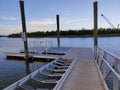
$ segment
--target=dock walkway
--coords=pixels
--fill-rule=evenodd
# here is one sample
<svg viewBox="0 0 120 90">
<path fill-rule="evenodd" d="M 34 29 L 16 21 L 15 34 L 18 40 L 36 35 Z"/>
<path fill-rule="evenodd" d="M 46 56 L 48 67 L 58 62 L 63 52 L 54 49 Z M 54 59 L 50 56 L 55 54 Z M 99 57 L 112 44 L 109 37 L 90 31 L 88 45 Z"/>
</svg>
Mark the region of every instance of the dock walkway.
<svg viewBox="0 0 120 90">
<path fill-rule="evenodd" d="M 32 77 L 33 80 L 36 80 L 35 76 L 38 75 L 38 70 L 40 73 L 41 74 L 52 78 L 54 77 L 58 77 L 58 74 L 57 76 L 51 75 L 51 70 L 49 73 L 48 69 L 52 67 L 51 66 L 55 65 L 55 67 L 57 67 L 52 69 L 54 70 L 58 70 L 56 68 L 61 67 L 66 67 L 61 69 L 66 69 L 66 71 L 64 71 L 64 75 L 62 72 L 62 74 L 58 72 L 60 79 L 55 82 L 56 84 L 53 89 L 54 90 L 105 90 L 104 86 L 103 81 L 100 76 L 99 73 L 99 71 L 95 63 L 94 56 L 93 52 L 91 48 L 71 48 L 66 54 L 61 56 L 57 59 L 53 61 L 39 69 L 29 75 L 18 81 L 13 84 L 5 89 L 3 90 L 14 90 L 11 88 L 15 88 L 18 87 L 18 83 L 22 85 L 26 84 L 27 85 L 28 85 L 27 82 Z M 65 65 L 65 61 L 70 60 L 72 61 L 71 64 L 67 65 L 64 66 L 63 63 L 58 62 L 58 60 L 65 60 L 60 62 L 64 62 Z M 38 56 L 34 55 L 37 56 L 34 58 L 38 58 L 45 57 L 47 56 L 36 55 Z M 37 88 L 40 90 L 41 87 L 34 87 Z M 44 83 L 45 85 L 45 82 L 41 82 Z M 54 73 L 53 71 L 52 73 Z M 42 78 L 41 76 L 40 78 Z M 47 81 L 46 83 L 48 83 Z M 53 83 L 52 81 L 51 83 Z M 27 88 L 26 90 L 28 90 Z"/>
<path fill-rule="evenodd" d="M 65 81 L 62 87 L 61 86 L 61 90 L 105 90 L 104 87 L 103 83 L 101 79 L 97 68 L 94 61 L 94 57 L 92 49 L 88 48 L 73 48 L 69 53 L 68 52 L 66 56 L 65 54 L 65 58 L 73 58 L 78 57 L 79 59 L 73 69 L 70 73 L 66 80 Z"/>
</svg>

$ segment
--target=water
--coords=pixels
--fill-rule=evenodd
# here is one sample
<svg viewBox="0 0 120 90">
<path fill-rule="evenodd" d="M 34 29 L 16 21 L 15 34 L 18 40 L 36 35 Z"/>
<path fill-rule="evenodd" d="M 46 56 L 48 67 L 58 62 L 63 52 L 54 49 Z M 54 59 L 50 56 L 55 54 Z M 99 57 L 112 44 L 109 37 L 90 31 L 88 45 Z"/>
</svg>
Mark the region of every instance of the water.
<svg viewBox="0 0 120 90">
<path fill-rule="evenodd" d="M 40 62 L 26 63 L 23 61 L 6 60 L 5 54 L 3 53 L 8 52 L 19 52 L 19 50 L 23 48 L 23 43 L 21 39 L 22 38 L 12 38 L 0 37 L 0 89 L 2 89 L 8 86 L 14 82 L 22 78 L 31 72 L 32 72 L 38 68 L 39 68 L 46 64 L 47 63 Z M 77 37 L 71 37 L 69 38 L 63 38 L 59 39 L 61 40 L 61 46 L 64 47 L 89 47 L 93 48 L 94 43 L 92 42 L 94 41 L 92 37 L 83 37 L 85 38 Z M 119 39 L 120 41 L 120 37 L 101 37 L 97 40 L 99 41 L 98 43 L 99 47 L 101 47 L 115 53 L 115 54 L 120 55 L 120 47 L 119 49 L 120 44 Z M 57 46 L 57 39 L 55 38 L 29 38 L 28 41 L 41 40 L 52 40 L 53 42 L 53 46 Z"/>
</svg>

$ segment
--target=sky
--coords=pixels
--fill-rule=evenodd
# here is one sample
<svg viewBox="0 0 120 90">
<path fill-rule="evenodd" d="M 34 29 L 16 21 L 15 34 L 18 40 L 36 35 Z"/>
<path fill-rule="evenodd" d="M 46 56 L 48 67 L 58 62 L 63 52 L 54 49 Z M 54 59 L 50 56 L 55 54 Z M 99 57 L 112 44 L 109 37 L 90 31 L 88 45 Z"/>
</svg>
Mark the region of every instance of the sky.
<svg viewBox="0 0 120 90">
<path fill-rule="evenodd" d="M 59 14 L 60 18 L 60 29 L 62 30 L 66 30 L 73 29 L 78 30 L 83 28 L 88 29 L 93 29 L 93 2 L 96 0 L 24 0 L 25 13 L 26 19 L 27 32 L 43 31 L 47 31 L 56 30 L 56 15 Z M 19 0 L 0 0 L 0 35 L 9 35 L 9 34 L 22 32 L 21 19 L 20 13 Z M 98 28 L 112 28 L 101 16 L 101 14 L 104 14 L 112 24 L 113 24 L 116 28 L 119 23 L 120 25 L 120 0 L 98 0 Z"/>
</svg>

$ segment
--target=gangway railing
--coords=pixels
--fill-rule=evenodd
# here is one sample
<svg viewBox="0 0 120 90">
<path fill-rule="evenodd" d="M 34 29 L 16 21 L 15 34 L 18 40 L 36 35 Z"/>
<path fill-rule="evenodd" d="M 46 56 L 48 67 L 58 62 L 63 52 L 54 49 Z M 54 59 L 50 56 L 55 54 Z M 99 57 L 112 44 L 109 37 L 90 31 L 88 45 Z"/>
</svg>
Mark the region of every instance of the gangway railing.
<svg viewBox="0 0 120 90">
<path fill-rule="evenodd" d="M 51 40 L 36 40 L 34 41 L 29 41 L 29 52 L 31 49 L 31 52 L 40 53 L 42 53 L 40 52 L 44 50 L 43 49 L 47 52 L 50 47 L 53 47 L 53 41 Z"/>
<path fill-rule="evenodd" d="M 97 48 L 96 64 L 99 69 L 100 75 L 101 76 L 106 89 L 109 90 L 120 90 L 120 57 L 119 57 L 116 55 L 106 50 L 99 48 Z"/>
<path fill-rule="evenodd" d="M 52 47 L 53 45 L 53 41 L 51 40 L 36 40 L 34 41 L 29 41 L 29 47 Z"/>
</svg>

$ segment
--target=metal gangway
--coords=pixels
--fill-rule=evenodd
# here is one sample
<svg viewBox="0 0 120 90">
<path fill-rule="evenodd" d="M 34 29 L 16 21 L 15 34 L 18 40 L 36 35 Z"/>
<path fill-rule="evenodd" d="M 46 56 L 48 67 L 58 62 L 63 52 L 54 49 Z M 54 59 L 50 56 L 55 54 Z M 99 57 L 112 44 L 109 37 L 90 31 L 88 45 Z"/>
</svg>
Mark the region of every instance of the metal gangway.
<svg viewBox="0 0 120 90">
<path fill-rule="evenodd" d="M 104 49 L 98 47 L 97 50 L 96 58 L 95 60 L 97 67 L 99 70 L 100 75 L 102 79 L 103 83 L 106 88 L 106 90 L 120 90 L 120 57 Z"/>
</svg>

